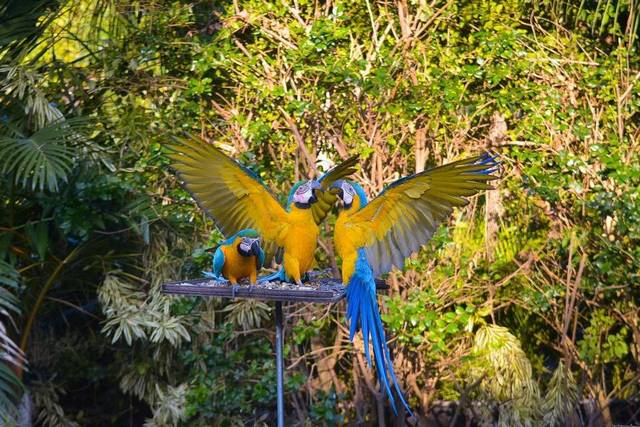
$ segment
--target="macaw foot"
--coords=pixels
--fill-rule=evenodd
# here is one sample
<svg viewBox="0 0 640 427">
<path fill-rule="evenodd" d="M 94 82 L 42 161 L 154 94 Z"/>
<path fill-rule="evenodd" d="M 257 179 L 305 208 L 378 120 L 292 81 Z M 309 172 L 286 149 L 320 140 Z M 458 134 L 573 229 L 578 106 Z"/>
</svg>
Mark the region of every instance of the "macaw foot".
<svg viewBox="0 0 640 427">
<path fill-rule="evenodd" d="M 299 286 L 303 286 L 303 284 L 302 280 L 297 280 L 295 283 Z"/>
<path fill-rule="evenodd" d="M 238 289 L 239 289 L 239 285 L 235 284 L 232 284 L 231 287 L 231 296 L 232 300 L 235 300 L 235 296 Z"/>
</svg>

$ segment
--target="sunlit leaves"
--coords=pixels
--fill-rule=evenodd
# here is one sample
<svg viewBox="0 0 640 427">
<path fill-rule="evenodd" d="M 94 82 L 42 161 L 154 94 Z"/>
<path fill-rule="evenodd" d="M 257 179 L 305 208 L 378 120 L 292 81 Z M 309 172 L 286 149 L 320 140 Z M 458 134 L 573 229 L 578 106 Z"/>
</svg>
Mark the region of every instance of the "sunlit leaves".
<svg viewBox="0 0 640 427">
<path fill-rule="evenodd" d="M 542 403 L 543 419 L 545 426 L 558 426 L 570 424 L 570 417 L 576 417 L 577 413 L 578 394 L 577 385 L 570 370 L 566 368 L 564 363 L 560 361 L 551 378 L 548 385 L 547 390 Z"/>
<path fill-rule="evenodd" d="M 132 345 L 134 341 L 150 341 L 154 343 L 168 342 L 172 347 L 179 347 L 183 341 L 190 341 L 190 336 L 184 324 L 184 319 L 179 316 L 172 316 L 168 309 L 169 301 L 167 297 L 149 298 L 139 288 L 134 282 L 118 272 L 112 272 L 105 280 L 99 292 L 99 299 L 108 318 L 103 327 L 103 332 L 112 338 L 114 344 L 123 338 L 127 345 Z"/>
<path fill-rule="evenodd" d="M 185 383 L 175 387 L 169 386 L 163 389 L 156 384 L 156 391 L 157 399 L 153 408 L 153 417 L 145 422 L 144 427 L 161 427 L 165 426 L 176 425 L 185 418 L 185 410 L 187 386 Z"/>
<path fill-rule="evenodd" d="M 18 124 L 22 126 L 29 124 L 33 125 L 38 129 L 63 119 L 63 113 L 48 99 L 46 93 L 38 86 L 42 81 L 42 76 L 24 67 L 15 65 L 5 65 L 0 63 L 0 74 L 3 78 L 0 82 L 0 95 L 7 106 L 13 103 L 17 104 L 24 109 L 25 115 L 16 117 L 10 117 L 11 120 L 17 120 Z"/>
<path fill-rule="evenodd" d="M 112 318 L 105 323 L 103 330 L 107 335 L 111 335 L 113 343 L 117 342 L 122 336 L 128 345 L 131 345 L 134 339 L 147 339 L 146 328 L 152 325 L 140 312 L 140 309 L 136 307 L 118 311 L 117 315 Z"/>
<path fill-rule="evenodd" d="M 601 309 L 598 309 L 591 313 L 589 321 L 589 326 L 585 328 L 583 337 L 578 343 L 580 355 L 583 359 L 589 363 L 605 363 L 618 362 L 626 356 L 629 350 L 626 341 L 629 330 L 625 327 L 614 329 L 616 325 L 616 319 Z"/>
<path fill-rule="evenodd" d="M 254 299 L 245 299 L 230 304 L 225 307 L 223 311 L 228 312 L 227 321 L 231 322 L 232 324 L 240 326 L 242 330 L 247 330 L 260 327 L 263 321 L 269 319 L 270 307 L 264 302 Z"/>
<path fill-rule="evenodd" d="M 181 319 L 175 316 L 168 316 L 164 318 L 162 317 L 154 321 L 148 322 L 147 325 L 152 332 L 149 338 L 151 341 L 157 343 L 165 340 L 175 347 L 179 346 L 183 340 L 188 341 L 190 340 L 190 336 Z"/>
<path fill-rule="evenodd" d="M 541 397 L 538 383 L 534 379 L 531 365 L 518 339 L 505 328 L 497 325 L 488 325 L 481 328 L 476 332 L 469 362 L 470 373 L 473 381 L 479 381 L 481 390 L 492 400 L 499 412 L 498 426 L 536 426 L 542 416 L 540 409 Z"/>
</svg>

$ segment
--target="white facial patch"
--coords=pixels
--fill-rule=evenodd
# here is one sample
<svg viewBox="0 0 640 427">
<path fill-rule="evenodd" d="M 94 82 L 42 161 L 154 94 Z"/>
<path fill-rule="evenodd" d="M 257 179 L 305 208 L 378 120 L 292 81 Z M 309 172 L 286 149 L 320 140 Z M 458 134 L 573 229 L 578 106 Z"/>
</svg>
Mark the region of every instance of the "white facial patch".
<svg viewBox="0 0 640 427">
<path fill-rule="evenodd" d="M 345 182 L 342 183 L 341 188 L 343 191 L 343 197 L 342 197 L 344 205 L 351 205 L 353 202 L 356 192 L 353 186 L 345 181 Z"/>
<path fill-rule="evenodd" d="M 251 246 L 254 242 L 258 240 L 259 239 L 254 239 L 245 237 L 241 240 L 240 245 L 239 244 L 240 248 L 243 252 L 248 252 L 251 250 Z"/>
<path fill-rule="evenodd" d="M 308 204 L 310 200 L 313 196 L 313 192 L 312 187 L 309 181 L 308 181 L 303 184 L 299 186 L 295 192 L 292 200 L 296 203 Z"/>
</svg>

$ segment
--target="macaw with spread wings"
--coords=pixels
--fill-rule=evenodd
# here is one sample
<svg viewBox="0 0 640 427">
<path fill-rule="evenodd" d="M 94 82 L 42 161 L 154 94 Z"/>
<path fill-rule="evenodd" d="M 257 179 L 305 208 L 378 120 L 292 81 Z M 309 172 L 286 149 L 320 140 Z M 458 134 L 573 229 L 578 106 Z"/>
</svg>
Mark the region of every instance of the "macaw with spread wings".
<svg viewBox="0 0 640 427">
<path fill-rule="evenodd" d="M 352 341 L 358 329 L 362 331 L 366 359 L 371 367 L 369 341 L 372 345 L 378 379 L 381 387 L 389 397 L 395 413 L 396 407 L 389 379 L 405 408 L 411 413 L 410 409 L 402 394 L 395 375 L 377 303 L 375 277 L 391 270 L 393 266 L 402 269 L 405 259 L 415 252 L 432 237 L 441 223 L 447 220 L 454 208 L 466 205 L 468 201 L 464 198 L 490 188 L 488 181 L 496 179 L 492 174 L 498 165 L 494 157 L 483 155 L 454 162 L 394 181 L 369 204 L 364 191 L 358 184 L 340 180 L 331 185 L 330 191 L 336 192 L 342 203 L 342 209 L 336 221 L 334 232 L 334 242 L 337 254 L 342 258 L 342 281 L 347 284 L 347 319 L 350 323 L 350 337 Z"/>
<path fill-rule="evenodd" d="M 336 195 L 328 191 L 329 186 L 338 180 L 346 177 L 355 172 L 356 156 L 351 157 L 329 171 L 319 179 L 298 182 L 291 190 L 287 209 L 283 208 L 270 190 L 255 173 L 224 154 L 221 150 L 203 140 L 191 137 L 176 139 L 167 145 L 172 164 L 187 189 L 205 212 L 210 216 L 226 238 L 244 229 L 253 229 L 262 237 L 265 256 L 265 265 L 270 265 L 274 256 L 278 263 L 283 262 L 283 279 L 301 284 L 303 275 L 312 268 L 319 230 L 319 225 L 324 219 L 336 200 Z"/>
</svg>

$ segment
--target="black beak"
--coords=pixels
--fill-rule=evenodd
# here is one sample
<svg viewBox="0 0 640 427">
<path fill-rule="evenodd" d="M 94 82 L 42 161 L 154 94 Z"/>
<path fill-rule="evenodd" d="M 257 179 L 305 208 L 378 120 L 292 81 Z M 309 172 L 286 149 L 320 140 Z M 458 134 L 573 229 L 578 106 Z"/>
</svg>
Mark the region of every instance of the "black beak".
<svg viewBox="0 0 640 427">
<path fill-rule="evenodd" d="M 322 189 L 322 185 L 317 181 L 312 179 L 311 183 L 312 195 L 309 200 L 309 204 L 312 204 L 318 201 L 318 193 L 323 190 Z"/>
<path fill-rule="evenodd" d="M 259 253 L 261 249 L 260 246 L 259 240 L 257 240 L 253 242 L 251 246 L 251 251 L 253 255 L 258 256 Z"/>
<path fill-rule="evenodd" d="M 344 191 L 342 188 L 342 181 L 340 180 L 335 182 L 329 187 L 329 188 L 331 192 L 339 197 L 341 202 L 343 202 L 344 196 Z"/>
</svg>

